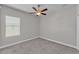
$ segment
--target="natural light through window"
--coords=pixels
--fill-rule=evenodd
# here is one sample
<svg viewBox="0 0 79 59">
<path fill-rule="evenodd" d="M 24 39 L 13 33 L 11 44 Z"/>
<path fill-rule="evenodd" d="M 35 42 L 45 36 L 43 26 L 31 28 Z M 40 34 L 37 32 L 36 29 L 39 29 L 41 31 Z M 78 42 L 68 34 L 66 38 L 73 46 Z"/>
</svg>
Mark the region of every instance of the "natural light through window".
<svg viewBox="0 0 79 59">
<path fill-rule="evenodd" d="M 8 37 L 20 35 L 20 18 L 19 17 L 7 16 L 6 17 L 6 21 L 5 19 L 6 23 L 6 31 L 5 36 Z"/>
</svg>

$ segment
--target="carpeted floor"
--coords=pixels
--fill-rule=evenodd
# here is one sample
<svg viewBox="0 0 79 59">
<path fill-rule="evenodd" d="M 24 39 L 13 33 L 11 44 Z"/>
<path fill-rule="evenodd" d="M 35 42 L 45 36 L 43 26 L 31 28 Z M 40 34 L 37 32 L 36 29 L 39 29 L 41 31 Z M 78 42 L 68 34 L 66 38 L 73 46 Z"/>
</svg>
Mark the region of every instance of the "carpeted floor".
<svg viewBox="0 0 79 59">
<path fill-rule="evenodd" d="M 75 50 L 77 49 L 72 48 L 62 45 L 52 42 L 39 38 L 37 39 L 32 40 L 19 44 L 18 44 L 14 46 L 6 48 L 0 50 L 0 54 L 78 54 L 79 52 L 79 51 Z"/>
</svg>

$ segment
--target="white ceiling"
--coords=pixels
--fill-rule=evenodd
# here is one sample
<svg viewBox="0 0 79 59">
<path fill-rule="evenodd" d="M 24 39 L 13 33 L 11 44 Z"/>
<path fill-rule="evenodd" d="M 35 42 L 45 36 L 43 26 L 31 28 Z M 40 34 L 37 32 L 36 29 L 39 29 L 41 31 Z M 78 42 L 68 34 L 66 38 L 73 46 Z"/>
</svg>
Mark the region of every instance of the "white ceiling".
<svg viewBox="0 0 79 59">
<path fill-rule="evenodd" d="M 37 7 L 37 4 L 7 4 L 7 6 L 11 7 L 22 10 L 23 11 L 29 12 L 33 12 L 35 10 L 32 9 L 33 5 L 35 7 Z M 71 6 L 72 5 L 60 4 L 41 4 L 41 8 L 48 8 L 48 12 L 53 11 L 55 11 L 61 9 L 65 7 Z"/>
</svg>

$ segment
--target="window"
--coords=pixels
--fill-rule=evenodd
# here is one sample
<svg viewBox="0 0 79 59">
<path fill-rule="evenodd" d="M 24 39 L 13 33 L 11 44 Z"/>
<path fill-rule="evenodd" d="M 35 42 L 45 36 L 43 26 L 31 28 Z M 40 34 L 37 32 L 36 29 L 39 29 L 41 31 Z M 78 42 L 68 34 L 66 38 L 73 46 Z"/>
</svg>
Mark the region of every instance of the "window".
<svg viewBox="0 0 79 59">
<path fill-rule="evenodd" d="M 7 37 L 20 35 L 20 18 L 11 16 L 6 16 L 6 27 L 5 36 Z"/>
</svg>

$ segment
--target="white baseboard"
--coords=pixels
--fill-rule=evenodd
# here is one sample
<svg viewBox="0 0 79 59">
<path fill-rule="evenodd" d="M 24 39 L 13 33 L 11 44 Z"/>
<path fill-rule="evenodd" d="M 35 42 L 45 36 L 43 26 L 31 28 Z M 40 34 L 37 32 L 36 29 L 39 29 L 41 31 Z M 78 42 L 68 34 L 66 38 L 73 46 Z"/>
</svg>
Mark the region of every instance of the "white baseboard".
<svg viewBox="0 0 79 59">
<path fill-rule="evenodd" d="M 13 46 L 17 44 L 18 44 L 31 40 L 38 38 L 41 38 L 49 41 L 54 42 L 67 46 L 74 48 L 78 50 L 79 50 L 79 48 L 76 46 L 75 46 L 68 44 L 57 41 L 44 37 L 40 36 L 32 38 L 25 40 L 19 41 L 14 43 L 5 45 L 0 47 L 0 49 L 2 49 L 8 47 Z"/>
<path fill-rule="evenodd" d="M 63 45 L 74 48 L 79 50 L 77 47 L 78 46 L 75 46 L 68 44 L 61 42 L 57 41 L 44 37 L 40 36 L 40 38 L 53 42 L 59 43 L 59 44 Z"/>
<path fill-rule="evenodd" d="M 35 37 L 33 38 L 32 38 L 20 41 L 13 43 L 2 46 L 0 48 L 1 49 L 8 47 L 13 46 L 17 44 L 18 44 L 31 40 L 38 38 L 40 37 Z"/>
</svg>

